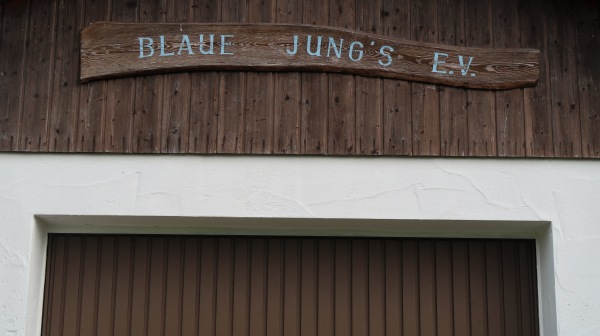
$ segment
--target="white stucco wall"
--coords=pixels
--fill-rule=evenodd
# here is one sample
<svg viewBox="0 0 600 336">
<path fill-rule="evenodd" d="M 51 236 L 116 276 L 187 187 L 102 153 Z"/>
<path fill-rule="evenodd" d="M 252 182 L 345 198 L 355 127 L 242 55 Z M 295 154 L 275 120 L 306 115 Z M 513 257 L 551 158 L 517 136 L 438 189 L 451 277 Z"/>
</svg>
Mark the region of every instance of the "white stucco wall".
<svg viewBox="0 0 600 336">
<path fill-rule="evenodd" d="M 46 231 L 110 232 L 219 232 L 246 233 L 258 229 L 263 233 L 339 232 L 346 234 L 500 237 L 535 237 L 538 241 L 541 312 L 544 335 L 600 335 L 600 161 L 560 160 L 285 157 L 89 155 L 0 154 L 0 335 L 36 335 L 39 331 Z M 272 221 L 265 224 L 252 219 L 262 217 L 313 219 Z M 347 225 L 332 218 L 354 218 Z M 211 221 L 211 217 L 230 218 Z M 363 219 L 386 219 L 381 221 L 368 221 Z"/>
</svg>

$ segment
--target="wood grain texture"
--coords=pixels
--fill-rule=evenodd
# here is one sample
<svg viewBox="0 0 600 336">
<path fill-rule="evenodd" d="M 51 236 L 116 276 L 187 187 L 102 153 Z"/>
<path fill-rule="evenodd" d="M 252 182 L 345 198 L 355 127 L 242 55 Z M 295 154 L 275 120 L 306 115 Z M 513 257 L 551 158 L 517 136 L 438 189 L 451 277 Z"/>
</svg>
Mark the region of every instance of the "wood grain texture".
<svg viewBox="0 0 600 336">
<path fill-rule="evenodd" d="M 596 50 L 600 28 L 596 21 L 598 4 L 585 0 L 569 7 L 563 2 L 508 0 L 495 1 L 443 0 L 428 2 L 379 0 L 367 2 L 354 0 L 266 1 L 148 0 L 120 2 L 53 0 L 40 4 L 26 0 L 14 0 L 0 6 L 0 151 L 37 152 L 193 153 L 200 154 L 226 153 L 348 155 L 410 155 L 596 158 L 600 156 Z M 539 80 L 536 85 L 515 91 L 455 88 L 445 85 L 428 86 L 436 90 L 412 90 L 419 82 L 396 79 L 374 79 L 359 75 L 294 71 L 280 72 L 185 71 L 179 74 L 159 74 L 137 79 L 125 78 L 82 83 L 77 78 L 78 29 L 99 21 L 122 23 L 171 23 L 180 38 L 179 25 L 211 24 L 230 25 L 253 23 L 327 26 L 334 29 L 355 29 L 352 36 L 376 37 L 411 44 L 426 40 L 462 50 L 473 47 L 493 52 L 506 46 L 539 49 Z M 367 45 L 363 60 L 381 60 L 378 48 Z M 326 55 L 329 41 L 326 33 L 317 33 L 314 37 L 323 35 L 322 54 Z M 348 61 L 349 36 L 340 57 Z M 439 67 L 444 70 L 455 56 L 449 55 Z M 335 82 L 335 93 L 328 78 L 346 78 Z M 431 73 L 433 58 L 423 64 Z M 285 38 L 288 49 L 293 34 Z M 432 151 L 427 141 L 440 147 Z M 177 40 L 166 49 L 179 46 Z M 139 45 L 131 50 L 139 55 Z"/>
<path fill-rule="evenodd" d="M 413 36 L 418 42 L 394 40 L 378 35 L 350 30 L 354 27 L 355 15 L 353 6 L 344 7 L 336 6 L 338 14 L 330 14 L 330 25 L 348 28 L 344 29 L 317 26 L 270 24 L 223 24 L 219 25 L 199 24 L 123 24 L 104 22 L 94 24 L 84 29 L 81 36 L 81 80 L 86 80 L 142 74 L 192 70 L 209 70 L 213 69 L 234 70 L 326 71 L 393 78 L 473 88 L 504 89 L 533 85 L 537 82 L 539 70 L 538 66 L 539 51 L 532 49 L 499 49 L 467 48 L 439 45 L 430 42 L 437 41 L 435 30 L 426 30 L 419 24 Z M 428 16 L 436 7 L 420 10 L 413 4 L 413 13 L 423 16 L 412 18 L 426 24 Z M 213 47 L 213 54 L 201 55 L 200 45 L 207 48 Z M 217 46 L 209 42 L 211 33 L 216 40 Z M 160 13 L 151 7 L 143 13 Z M 200 35 L 206 35 L 206 41 L 200 42 Z M 162 22 L 155 17 L 151 22 Z M 311 44 L 307 45 L 309 35 Z"/>
<path fill-rule="evenodd" d="M 25 66 L 25 61 L 24 57 L 14 57 L 20 55 L 25 55 L 27 46 L 27 37 L 29 29 L 29 11 L 30 1 L 21 1 L 10 6 L 6 4 L 2 6 L 2 19 L 0 35 L 0 43 L 2 47 L 0 51 L 0 144 L 0 151 L 14 151 L 18 149 L 20 123 L 23 101 Z"/>
<path fill-rule="evenodd" d="M 576 39 L 577 47 L 578 92 L 579 96 L 581 121 L 582 157 L 600 158 L 600 64 L 597 59 L 597 56 L 600 52 L 600 27 L 599 23 L 600 15 L 600 5 L 595 1 L 581 1 L 577 3 L 572 12 L 572 17 L 577 18 L 575 22 L 577 31 Z"/>
</svg>

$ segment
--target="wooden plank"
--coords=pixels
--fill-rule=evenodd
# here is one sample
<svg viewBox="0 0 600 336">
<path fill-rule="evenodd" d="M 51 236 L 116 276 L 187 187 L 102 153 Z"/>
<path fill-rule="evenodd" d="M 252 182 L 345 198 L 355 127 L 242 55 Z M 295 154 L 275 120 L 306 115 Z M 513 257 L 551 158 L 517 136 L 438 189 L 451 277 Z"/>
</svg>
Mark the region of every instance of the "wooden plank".
<svg viewBox="0 0 600 336">
<path fill-rule="evenodd" d="M 453 305 L 453 296 L 452 243 L 450 240 L 437 240 L 435 243 L 435 260 L 436 266 L 435 270 L 436 278 L 436 299 L 437 315 L 437 336 L 454 336 L 454 323 L 453 318 L 454 314 Z"/>
<path fill-rule="evenodd" d="M 488 327 L 487 331 L 489 336 L 506 335 L 504 331 L 504 307 L 502 297 L 503 290 L 502 283 L 502 268 L 501 243 L 497 241 L 490 241 L 485 244 L 486 287 L 487 293 L 487 315 Z"/>
<path fill-rule="evenodd" d="M 454 331 L 455 335 L 471 335 L 471 326 L 470 294 L 469 269 L 469 246 L 467 241 L 456 240 L 452 242 L 452 271 L 453 295 Z"/>
<path fill-rule="evenodd" d="M 318 284 L 317 271 L 318 264 L 316 239 L 304 238 L 301 244 L 301 274 L 300 279 L 301 283 L 300 322 L 301 327 L 300 336 L 308 336 L 317 335 L 317 321 L 319 308 L 317 303 L 318 293 L 317 282 Z"/>
<path fill-rule="evenodd" d="M 329 336 L 334 335 L 334 322 L 335 300 L 334 286 L 335 280 L 334 267 L 335 263 L 334 244 L 334 240 L 329 238 L 318 239 L 318 295 L 317 299 L 318 303 L 318 319 L 317 323 L 318 331 L 318 335 L 325 335 Z"/>
<path fill-rule="evenodd" d="M 56 45 L 54 55 L 55 62 L 52 75 L 52 90 L 50 94 L 49 116 L 48 149 L 53 152 L 71 152 L 76 150 L 76 129 L 77 125 L 80 89 L 78 75 L 80 71 L 77 67 L 79 56 L 77 31 L 81 30 L 82 20 L 82 2 L 78 1 L 58 0 L 56 40 L 61 42 Z"/>
<path fill-rule="evenodd" d="M 267 315 L 266 336 L 276 336 L 283 335 L 283 315 L 284 281 L 283 277 L 284 273 L 284 267 L 283 263 L 284 257 L 284 239 L 278 238 L 270 238 L 267 243 L 268 247 L 267 258 L 267 305 Z"/>
<path fill-rule="evenodd" d="M 199 322 L 203 315 L 208 315 L 208 312 L 201 312 L 199 308 L 200 302 L 200 283 L 201 275 L 204 275 L 201 263 L 203 243 L 202 238 L 190 236 L 183 239 L 182 254 L 182 263 L 183 267 L 182 278 L 182 307 L 181 328 L 182 334 L 189 335 L 197 335 L 200 329 Z M 206 326 L 205 330 L 207 334 L 212 335 L 213 330 L 210 326 Z M 214 274 L 214 269 L 209 267 L 209 270 Z M 209 290 L 214 291 L 211 283 Z M 205 299 L 208 302 L 212 295 Z M 209 279 L 214 279 L 214 276 Z"/>
<path fill-rule="evenodd" d="M 415 83 L 411 83 L 412 134 L 412 153 L 415 155 L 436 156 L 440 155 L 440 113 L 438 88 L 434 85 Z M 412 41 L 429 42 L 436 43 L 438 34 L 437 29 L 437 6 L 435 2 L 416 1 L 411 3 L 411 17 L 410 21 L 412 30 L 411 37 Z M 450 70 L 438 70 L 441 71 L 452 71 Z"/>
<path fill-rule="evenodd" d="M 440 100 L 440 154 L 444 156 L 466 156 L 468 152 L 468 144 L 467 99 L 467 92 L 463 89 L 442 86 L 438 88 Z M 465 46 L 465 0 L 441 0 L 438 4 L 438 11 L 443 10 L 443 15 L 438 15 L 438 33 L 439 43 L 458 46 Z"/>
<path fill-rule="evenodd" d="M 224 300 L 230 300 L 226 285 L 230 286 L 229 280 L 226 276 L 225 272 L 230 272 L 230 260 L 226 259 L 229 247 L 220 245 L 225 243 L 218 239 L 208 238 L 201 238 L 201 259 L 199 278 L 197 291 L 200 295 L 196 304 L 200 313 L 197 318 L 198 331 L 205 331 L 209 335 L 215 335 L 217 326 L 217 307 L 222 308 L 219 312 L 226 312 L 226 309 L 230 303 L 225 301 L 219 302 L 217 298 Z M 219 316 L 219 318 L 227 319 L 227 316 Z M 219 264 L 220 261 L 226 263 L 223 265 Z M 228 281 L 222 285 L 221 281 Z M 226 307 L 219 307 L 224 304 Z M 226 266 L 226 270 L 221 268 Z"/>
<path fill-rule="evenodd" d="M 26 43 L 29 32 L 29 11 L 30 1 L 22 1 L 12 4 L 4 4 L 2 7 L 1 39 L 0 58 L 0 103 L 0 151 L 14 151 L 18 150 L 20 118 L 22 112 L 23 100 L 25 68 Z"/>
<path fill-rule="evenodd" d="M 267 260 L 267 243 L 265 239 L 259 238 L 249 239 L 250 243 L 250 266 L 249 275 L 250 279 L 249 294 L 249 328 L 248 335 L 253 336 L 263 336 L 266 334 L 267 312 L 267 271 L 268 267 Z"/>
<path fill-rule="evenodd" d="M 580 1 L 575 4 L 571 13 L 571 18 L 576 18 L 577 22 L 576 29 L 578 79 L 577 80 L 579 92 L 578 100 L 580 105 L 581 123 L 582 151 L 582 156 L 587 157 L 596 158 L 600 157 L 600 84 L 598 80 L 600 77 L 600 65 L 597 60 L 597 56 L 600 52 L 600 29 L 598 26 L 598 14 L 600 11 L 600 5 L 595 1 L 586 0 L 588 1 Z"/>
<path fill-rule="evenodd" d="M 244 88 L 246 81 L 246 74 L 226 72 L 221 74 L 220 78 L 219 97 L 217 148 L 217 153 L 241 153 L 245 150 L 243 146 L 244 142 L 245 108 L 244 104 L 245 100 L 245 92 Z M 221 0 L 221 16 L 222 22 L 246 22 L 248 9 L 246 2 L 241 2 L 233 0 Z"/>
<path fill-rule="evenodd" d="M 419 262 L 418 266 L 419 278 L 419 295 L 420 301 L 419 305 L 420 335 L 426 336 L 428 335 L 433 336 L 437 336 L 437 311 L 436 298 L 437 294 L 436 289 L 436 263 L 435 242 L 430 239 L 424 239 L 419 241 Z"/>
<path fill-rule="evenodd" d="M 383 239 L 372 239 L 368 241 L 368 254 L 369 258 L 368 263 L 368 284 L 369 290 L 368 294 L 369 302 L 369 335 L 374 336 L 384 336 L 386 331 L 386 287 L 385 264 L 386 256 L 384 252 L 385 244 Z"/>
<path fill-rule="evenodd" d="M 269 71 L 295 71 L 299 70 L 336 72 L 373 77 L 385 77 L 472 88 L 504 89 L 532 85 L 538 80 L 538 51 L 526 49 L 501 49 L 467 48 L 430 43 L 395 40 L 378 35 L 334 27 L 354 27 L 354 4 L 339 3 L 344 7 L 337 7 L 338 11 L 330 11 L 330 27 L 299 25 L 266 24 L 150 24 L 96 23 L 81 32 L 81 80 L 88 80 L 121 76 L 207 69 Z M 421 41 L 438 41 L 434 30 L 426 31 L 418 26 L 414 36 Z M 216 49 L 212 55 L 201 55 L 200 44 L 210 49 L 209 32 L 216 34 Z M 419 11 L 413 18 L 423 22 L 425 14 Z M 205 42 L 203 33 L 209 36 Z"/>
<path fill-rule="evenodd" d="M 580 106 L 578 99 L 577 81 L 576 36 L 574 20 L 569 14 L 571 9 L 570 5 L 561 1 L 546 2 L 548 26 L 548 39 L 549 69 L 551 96 L 551 109 L 553 121 L 553 128 L 554 150 L 555 157 L 566 157 L 573 158 L 582 156 Z"/>
<path fill-rule="evenodd" d="M 329 100 L 329 75 L 324 73 L 302 73 L 301 92 L 301 154 L 324 154 L 328 153 L 328 116 L 329 112 L 328 108 Z M 329 0 L 311 0 L 309 1 L 303 1 L 302 12 L 302 23 L 306 24 L 321 25 L 327 25 L 329 21 Z"/>
<path fill-rule="evenodd" d="M 273 121 L 274 125 L 273 138 L 273 152 L 277 154 L 299 154 L 301 151 L 301 132 L 302 82 L 302 74 L 294 72 L 290 73 L 273 73 L 274 89 L 274 112 Z M 294 1 L 278 0 L 276 3 L 276 12 L 275 21 L 279 23 L 302 23 L 303 15 L 303 1 Z M 323 94 L 321 91 L 317 94 Z"/>
<path fill-rule="evenodd" d="M 55 58 L 56 28 L 56 13 L 57 1 L 45 1 L 31 6 L 29 17 L 29 29 L 26 41 L 30 41 L 24 57 L 25 61 L 25 68 L 24 89 L 22 93 L 23 105 L 20 119 L 19 140 L 18 151 L 27 151 L 42 152 L 48 150 L 48 117 L 51 104 L 52 76 Z"/>
<path fill-rule="evenodd" d="M 147 324 L 147 331 L 146 335 L 164 335 L 165 331 L 165 310 L 167 270 L 167 248 L 166 237 L 157 236 L 149 239 L 150 250 L 148 254 L 148 262 L 149 266 L 148 275 L 148 293 L 147 310 L 148 312 L 146 326 Z"/>
<path fill-rule="evenodd" d="M 552 116 L 550 110 L 550 80 L 548 70 L 548 41 L 546 15 L 540 15 L 540 8 L 546 8 L 544 0 L 534 0 L 521 2 L 519 5 L 520 33 L 521 45 L 527 48 L 535 48 L 540 50 L 540 78 L 538 84 L 533 87 L 524 89 L 525 131 L 526 155 L 536 157 L 552 157 L 554 153 L 552 125 Z"/>
<path fill-rule="evenodd" d="M 383 150 L 383 146 L 382 142 L 383 138 L 382 125 L 383 120 L 382 105 L 382 80 L 357 76 L 355 85 L 356 113 L 356 141 L 355 146 L 359 155 L 376 155 L 381 154 Z M 356 1 L 356 20 L 355 24 L 357 30 L 373 34 L 381 34 L 382 30 L 381 19 L 381 0 L 373 0 L 369 1 Z"/>
<path fill-rule="evenodd" d="M 519 287 L 518 262 L 517 257 L 518 245 L 514 240 L 512 241 L 503 241 L 501 246 L 502 262 L 503 306 L 504 304 L 504 330 L 506 335 L 520 335 L 522 331 L 521 310 L 522 308 L 519 303 Z"/>
<path fill-rule="evenodd" d="M 234 245 L 233 279 L 232 320 L 232 335 L 244 335 L 248 334 L 250 321 L 250 298 L 251 294 L 250 283 L 250 277 L 251 267 L 250 263 L 251 253 L 251 248 L 249 240 L 245 238 L 235 238 L 233 243 Z"/>
<path fill-rule="evenodd" d="M 78 123 L 76 127 L 76 152 L 99 152 L 103 150 L 105 126 L 106 122 L 105 118 L 107 113 L 106 109 L 107 91 L 107 82 L 103 81 L 87 83 L 80 83 L 78 79 L 78 84 L 80 88 L 79 99 Z M 93 0 L 86 0 L 83 6 L 83 27 L 95 22 L 108 20 L 110 9 L 110 2 L 106 2 Z"/>
<path fill-rule="evenodd" d="M 233 319 L 233 305 L 234 273 L 233 250 L 233 239 L 227 238 L 219 238 L 217 241 L 217 261 L 216 265 L 217 275 L 216 279 L 215 326 L 215 335 L 232 335 Z"/>
<path fill-rule="evenodd" d="M 98 237 L 83 237 L 83 249 L 82 253 L 83 265 L 81 287 L 84 289 L 81 294 L 81 317 L 79 333 L 82 335 L 93 335 L 97 331 L 98 323 L 98 304 L 99 266 L 99 255 Z"/>
<path fill-rule="evenodd" d="M 103 152 L 109 152 L 126 153 L 132 151 L 132 142 L 134 103 L 136 80 L 132 78 L 125 78 L 116 80 L 108 80 L 106 88 L 106 107 L 105 128 L 103 140 Z M 136 22 L 139 17 L 139 6 L 138 2 L 132 2 L 112 1 L 111 6 L 110 20 L 118 22 Z"/>
<path fill-rule="evenodd" d="M 188 308 L 183 306 L 183 274 L 185 270 L 183 267 L 183 257 L 184 249 L 182 237 L 167 237 L 166 240 L 166 256 L 165 267 L 166 277 L 164 305 L 165 332 L 180 335 L 182 334 L 182 324 L 183 310 Z M 195 308 L 195 304 L 192 304 L 190 308 Z"/>
<path fill-rule="evenodd" d="M 345 155 L 356 153 L 355 141 L 356 137 L 355 131 L 356 115 L 355 82 L 354 77 L 338 74 L 329 74 L 329 81 L 328 124 L 328 154 Z M 354 29 L 355 25 L 355 3 L 348 3 L 343 0 L 330 0 L 329 19 L 329 25 L 334 27 Z"/>
<path fill-rule="evenodd" d="M 98 281 L 99 282 L 97 290 L 95 292 L 97 303 L 97 321 L 93 328 L 98 335 L 112 334 L 115 326 L 115 314 L 116 277 L 117 273 L 115 256 L 116 248 L 115 244 L 116 240 L 114 236 L 98 236 L 96 237 L 86 237 L 86 249 L 90 238 L 97 238 L 100 242 L 99 246 L 100 248 L 99 259 L 96 265 L 99 274 Z M 84 284 L 84 292 L 88 291 L 87 287 Z M 81 334 L 86 334 L 90 335 L 94 333 L 86 333 L 82 331 Z M 82 301 L 82 307 L 85 305 Z M 84 325 L 82 320 L 82 326 Z"/>
<path fill-rule="evenodd" d="M 55 235 L 49 233 L 47 240 L 45 268 L 44 289 L 42 319 L 41 335 L 49 335 L 50 318 L 49 317 L 51 310 L 51 303 L 55 303 L 52 299 L 52 294 L 54 287 L 54 267 L 56 260 L 57 253 L 56 252 L 56 240 Z"/>
<path fill-rule="evenodd" d="M 161 128 L 162 119 L 164 83 L 162 75 L 153 75 L 151 76 L 144 76 L 136 78 L 135 93 L 135 99 L 133 117 L 133 135 L 131 148 L 134 153 L 158 153 L 161 146 Z M 166 0 L 140 0 L 140 13 L 139 22 L 146 23 L 165 22 L 166 4 Z M 82 62 L 82 73 L 84 68 Z"/>
<path fill-rule="evenodd" d="M 469 135 L 469 156 L 477 157 L 480 156 L 496 156 L 496 131 L 495 100 L 492 92 L 486 91 L 471 90 L 467 92 L 467 116 Z M 465 0 L 465 14 L 466 46 L 471 47 L 485 47 L 490 48 L 492 39 L 491 31 L 492 27 L 492 20 L 490 10 L 492 5 L 489 0 L 482 1 L 478 0 Z"/>
<path fill-rule="evenodd" d="M 512 90 L 505 90 L 496 92 L 496 116 L 497 138 L 497 156 L 520 157 L 525 156 L 525 139 L 523 89 L 514 89 Z M 497 48 L 520 48 L 519 38 L 520 34 L 517 0 L 507 0 L 505 1 L 494 1 L 492 5 L 493 19 L 493 45 Z"/>
<path fill-rule="evenodd" d="M 217 153 L 217 131 L 219 127 L 218 120 L 220 111 L 219 106 L 220 74 L 216 72 L 195 72 L 191 74 L 191 87 L 195 89 L 191 95 L 190 110 L 189 141 L 189 151 L 192 153 Z M 221 10 L 220 3 L 209 0 L 193 0 L 191 8 L 192 22 L 212 22 L 219 21 L 221 17 Z"/>
<path fill-rule="evenodd" d="M 127 331 L 128 334 L 148 334 L 148 327 L 150 279 L 150 270 L 151 246 L 148 238 L 143 236 L 134 238 L 133 246 L 132 271 L 132 277 L 130 303 L 131 310 L 130 325 L 130 330 Z"/>
<path fill-rule="evenodd" d="M 517 293 L 518 297 L 521 315 L 520 317 L 521 325 L 521 334 L 527 336 L 532 335 L 537 335 L 535 332 L 535 327 L 537 323 L 536 317 L 535 315 L 536 305 L 533 301 L 533 292 L 537 290 L 537 286 L 532 281 L 532 274 L 535 270 L 535 265 L 531 264 L 533 248 L 535 243 L 535 240 L 522 240 L 517 242 L 517 254 L 518 282 L 519 293 Z"/>
<path fill-rule="evenodd" d="M 411 104 L 410 83 L 405 81 L 397 80 L 384 79 L 382 92 L 383 98 L 384 123 L 383 128 L 384 144 L 384 155 L 408 155 L 412 154 L 412 121 Z M 397 1 L 384 1 L 382 12 L 382 32 L 388 36 L 406 40 L 410 40 L 411 36 L 410 19 L 410 4 L 409 0 L 399 0 Z"/>
<path fill-rule="evenodd" d="M 134 248 L 133 243 L 137 239 L 125 236 L 117 238 L 116 247 L 116 275 L 115 282 L 116 286 L 115 291 L 114 326 L 113 331 L 114 335 L 127 335 L 131 334 L 132 311 L 133 283 L 134 275 L 133 276 L 134 265 Z"/>
<path fill-rule="evenodd" d="M 189 72 L 181 74 L 168 74 L 163 77 L 163 91 L 162 104 L 163 104 L 161 120 L 162 125 L 160 143 L 160 153 L 187 153 L 189 144 L 189 130 L 191 91 L 191 80 Z M 166 22 L 170 22 L 183 23 L 190 22 L 192 14 L 192 5 L 188 1 L 183 3 L 176 0 L 168 0 L 166 6 Z"/>
<path fill-rule="evenodd" d="M 385 291 L 386 295 L 385 306 L 385 315 L 386 331 L 388 335 L 402 335 L 403 327 L 403 298 L 402 261 L 400 239 L 389 239 L 385 241 Z"/>
<path fill-rule="evenodd" d="M 246 153 L 251 153 L 268 154 L 272 152 L 274 139 L 273 135 L 274 127 L 273 122 L 274 114 L 273 110 L 274 106 L 274 82 L 272 73 L 262 73 L 250 72 L 246 74 L 245 92 L 245 119 L 244 148 Z M 263 0 L 256 4 L 248 6 L 248 21 L 252 23 L 268 23 L 274 21 L 274 15 L 276 4 L 276 0 Z"/>
<path fill-rule="evenodd" d="M 284 284 L 283 307 L 283 335 L 300 336 L 300 304 L 301 300 L 300 293 L 300 272 L 301 266 L 300 253 L 300 243 L 298 239 L 286 239 L 284 245 Z"/>
<path fill-rule="evenodd" d="M 79 322 L 81 309 L 82 281 L 81 273 L 82 273 L 82 236 L 73 236 L 68 238 L 68 248 L 65 278 L 65 290 L 63 291 L 64 299 L 63 329 L 61 335 L 80 335 L 80 326 Z"/>
<path fill-rule="evenodd" d="M 367 336 L 369 333 L 369 280 L 369 267 L 368 242 L 364 239 L 351 239 L 351 264 L 350 269 L 351 275 L 350 279 L 351 295 L 350 309 L 351 313 L 351 335 L 362 336 Z"/>
<path fill-rule="evenodd" d="M 471 319 L 471 333 L 474 335 L 487 335 L 488 330 L 487 321 L 488 313 L 487 315 L 486 271 L 486 256 L 485 241 L 470 241 L 468 244 L 469 254 L 468 258 L 469 268 L 470 303 Z"/>
<path fill-rule="evenodd" d="M 58 236 L 52 237 L 55 251 L 53 254 L 54 261 L 51 269 L 53 273 L 51 281 L 52 286 L 48 287 L 49 295 L 51 298 L 51 304 L 48 309 L 49 313 L 47 318 L 46 331 L 45 335 L 63 335 L 63 319 L 65 303 L 64 298 L 66 287 L 66 275 L 68 248 L 69 240 L 64 236 Z"/>
<path fill-rule="evenodd" d="M 335 279 L 334 290 L 334 298 L 335 302 L 334 315 L 334 336 L 343 336 L 351 334 L 353 318 L 352 313 L 352 262 L 352 252 L 351 241 L 348 239 L 336 239 L 334 245 L 334 275 Z"/>
<path fill-rule="evenodd" d="M 419 274 L 418 270 L 419 260 L 418 240 L 407 240 L 403 241 L 401 245 L 402 285 L 402 315 L 403 335 L 419 335 L 420 331 L 419 316 L 420 307 L 419 306 Z"/>
</svg>

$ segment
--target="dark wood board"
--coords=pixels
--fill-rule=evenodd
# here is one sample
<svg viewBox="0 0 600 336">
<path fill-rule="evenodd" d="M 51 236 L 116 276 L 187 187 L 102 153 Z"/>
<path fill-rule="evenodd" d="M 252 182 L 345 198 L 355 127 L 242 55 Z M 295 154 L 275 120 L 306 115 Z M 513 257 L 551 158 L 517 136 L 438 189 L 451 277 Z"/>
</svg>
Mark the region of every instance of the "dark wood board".
<svg viewBox="0 0 600 336">
<path fill-rule="evenodd" d="M 27 46 L 29 7 L 29 1 L 22 1 L 12 4 L 3 4 L 1 16 L 2 18 L 0 36 L 0 61 L 0 151 L 14 151 L 18 149 L 19 135 L 19 128 L 21 121 L 21 117 L 23 101 L 25 66 L 25 61 L 24 57 L 14 57 L 17 55 L 25 55 Z"/>
<path fill-rule="evenodd" d="M 430 43 L 394 40 L 378 35 L 351 30 L 355 19 L 353 6 L 337 7 L 339 14 L 333 15 L 330 10 L 330 25 L 347 29 L 305 25 L 261 24 L 126 24 L 99 22 L 84 29 L 81 34 L 81 80 L 86 80 L 142 74 L 191 70 L 235 70 L 326 71 L 401 79 L 473 88 L 504 89 L 533 85 L 538 81 L 539 65 L 539 51 L 532 49 L 501 49 L 467 48 Z M 427 30 L 421 40 L 436 41 L 435 30 Z M 214 47 L 211 55 L 202 55 L 200 45 L 207 48 Z M 211 45 L 209 37 L 213 33 L 218 43 Z M 424 32 L 419 24 L 417 34 Z M 199 35 L 206 36 L 206 40 L 200 41 Z M 422 15 L 430 11 L 416 11 Z"/>
</svg>

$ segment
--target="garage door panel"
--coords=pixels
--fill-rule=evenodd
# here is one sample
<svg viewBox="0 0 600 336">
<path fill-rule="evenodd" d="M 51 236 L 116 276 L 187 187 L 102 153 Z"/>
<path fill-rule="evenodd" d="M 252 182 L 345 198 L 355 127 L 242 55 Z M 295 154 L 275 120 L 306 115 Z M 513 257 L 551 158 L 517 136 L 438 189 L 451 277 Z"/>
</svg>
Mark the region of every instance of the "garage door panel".
<svg viewBox="0 0 600 336">
<path fill-rule="evenodd" d="M 535 257 L 534 241 L 507 240 L 340 238 L 143 236 L 85 235 L 53 235 L 49 239 L 43 323 L 43 335 L 174 335 L 374 335 L 538 335 Z"/>
</svg>

